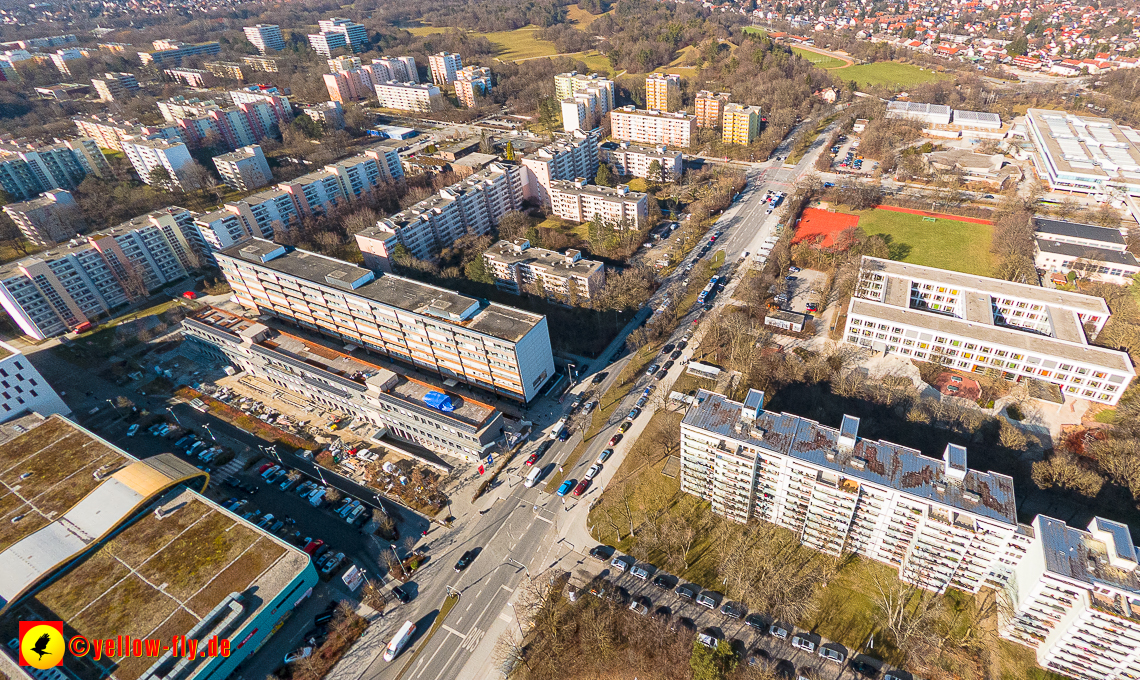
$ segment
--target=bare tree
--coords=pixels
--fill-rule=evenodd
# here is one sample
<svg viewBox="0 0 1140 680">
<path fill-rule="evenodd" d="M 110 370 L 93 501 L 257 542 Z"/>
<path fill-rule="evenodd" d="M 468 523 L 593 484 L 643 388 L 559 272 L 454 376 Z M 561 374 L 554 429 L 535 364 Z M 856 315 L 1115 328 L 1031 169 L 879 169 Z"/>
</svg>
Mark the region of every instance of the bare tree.
<svg viewBox="0 0 1140 680">
<path fill-rule="evenodd" d="M 868 595 L 878 614 L 877 619 L 884 630 L 890 635 L 895 646 L 904 656 L 921 655 L 936 644 L 935 624 L 941 615 L 943 606 L 941 598 L 936 594 L 904 582 L 882 569 L 871 577 L 871 590 Z"/>
</svg>

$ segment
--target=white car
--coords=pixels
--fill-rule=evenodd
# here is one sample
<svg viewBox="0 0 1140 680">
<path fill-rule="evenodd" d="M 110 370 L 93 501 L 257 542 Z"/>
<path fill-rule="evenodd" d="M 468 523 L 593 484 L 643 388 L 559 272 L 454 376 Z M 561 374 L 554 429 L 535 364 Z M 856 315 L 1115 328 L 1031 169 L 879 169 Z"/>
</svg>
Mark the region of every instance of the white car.
<svg viewBox="0 0 1140 680">
<path fill-rule="evenodd" d="M 602 465 L 596 464 L 589 468 L 584 477 L 584 479 L 591 480 L 602 470 Z"/>
<path fill-rule="evenodd" d="M 130 437 L 134 437 L 139 429 L 140 425 L 136 423 L 130 426 L 126 434 L 126 436 Z"/>
</svg>

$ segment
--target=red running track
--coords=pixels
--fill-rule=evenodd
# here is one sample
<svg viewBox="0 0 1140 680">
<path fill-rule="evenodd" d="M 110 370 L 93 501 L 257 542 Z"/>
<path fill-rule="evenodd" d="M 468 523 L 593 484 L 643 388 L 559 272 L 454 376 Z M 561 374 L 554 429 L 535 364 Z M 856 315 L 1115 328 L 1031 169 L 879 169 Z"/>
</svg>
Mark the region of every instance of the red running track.
<svg viewBox="0 0 1140 680">
<path fill-rule="evenodd" d="M 877 205 L 877 209 L 904 213 L 928 217 L 932 217 L 978 224 L 991 225 L 994 223 L 990 220 L 959 216 L 898 207 L 885 205 Z"/>
</svg>

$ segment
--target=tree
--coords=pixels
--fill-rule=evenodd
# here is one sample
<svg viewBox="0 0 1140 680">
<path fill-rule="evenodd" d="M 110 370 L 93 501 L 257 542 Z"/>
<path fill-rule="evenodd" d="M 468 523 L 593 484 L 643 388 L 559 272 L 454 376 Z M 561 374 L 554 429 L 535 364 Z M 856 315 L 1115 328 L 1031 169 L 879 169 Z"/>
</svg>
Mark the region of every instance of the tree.
<svg viewBox="0 0 1140 680">
<path fill-rule="evenodd" d="M 665 183 L 663 167 L 659 160 L 654 159 L 649 165 L 647 169 L 647 179 L 653 182 L 659 182 L 663 184 Z"/>
<path fill-rule="evenodd" d="M 1089 498 L 1095 497 L 1100 491 L 1105 480 L 1094 470 L 1086 466 L 1082 460 L 1066 450 L 1059 449 L 1046 460 L 1033 463 L 1031 476 L 1035 484 L 1042 489 L 1056 487 L 1070 490 Z"/>
<path fill-rule="evenodd" d="M 610 167 L 607 163 L 599 163 L 599 167 L 595 179 L 595 185 L 612 187 L 614 182 L 613 173 Z"/>
<path fill-rule="evenodd" d="M 465 271 L 466 277 L 470 280 L 482 283 L 493 284 L 495 281 L 494 277 L 487 271 L 485 259 L 481 256 L 473 259 L 465 265 Z"/>
<path fill-rule="evenodd" d="M 934 627 L 942 612 L 942 601 L 938 595 L 902 581 L 890 572 L 877 572 L 871 577 L 871 589 L 868 594 L 878 614 L 876 620 L 891 637 L 895 647 L 905 656 L 920 655 L 934 645 L 937 639 Z"/>
<path fill-rule="evenodd" d="M 693 672 L 692 676 L 693 680 L 723 680 L 737 666 L 737 660 L 730 644 L 722 640 L 718 642 L 715 649 L 709 648 L 698 639 L 693 642 L 692 655 L 690 659 L 690 667 Z"/>
<path fill-rule="evenodd" d="M 321 125 L 307 114 L 303 113 L 294 118 L 291 124 L 293 128 L 309 139 L 318 139 L 322 136 L 323 130 Z"/>
<path fill-rule="evenodd" d="M 153 186 L 157 186 L 163 188 L 170 188 L 172 177 L 169 171 L 164 166 L 157 166 L 148 173 L 147 183 Z"/>
<path fill-rule="evenodd" d="M 519 211 L 507 211 L 500 220 L 498 227 L 500 239 L 510 241 L 523 237 L 527 231 L 531 226 L 531 220 L 523 213 Z"/>
<path fill-rule="evenodd" d="M 515 161 L 515 153 L 512 141 L 508 141 L 503 154 L 504 159 L 508 161 Z"/>
<path fill-rule="evenodd" d="M 1006 47 L 1006 51 L 1009 56 L 1024 56 L 1028 51 L 1028 41 L 1025 35 L 1017 35 Z"/>
</svg>

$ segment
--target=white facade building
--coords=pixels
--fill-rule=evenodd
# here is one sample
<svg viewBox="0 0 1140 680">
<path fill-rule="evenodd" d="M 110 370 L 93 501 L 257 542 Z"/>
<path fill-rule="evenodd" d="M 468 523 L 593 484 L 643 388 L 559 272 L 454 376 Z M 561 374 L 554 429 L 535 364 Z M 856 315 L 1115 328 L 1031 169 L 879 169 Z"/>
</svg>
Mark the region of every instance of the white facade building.
<svg viewBox="0 0 1140 680">
<path fill-rule="evenodd" d="M 385 82 L 375 84 L 379 107 L 419 112 L 430 112 L 437 104 L 441 95 L 439 88 L 432 84 Z"/>
<path fill-rule="evenodd" d="M 0 342 L 0 422 L 6 422 L 14 418 L 34 412 L 46 417 L 56 414 L 70 416 L 72 411 L 53 388 L 42 376 L 28 359 L 17 349 L 6 343 Z"/>
<path fill-rule="evenodd" d="M 645 145 L 658 146 L 664 145 L 679 147 L 688 147 L 696 134 L 696 117 L 681 112 L 671 113 L 656 111 L 638 110 L 631 105 L 610 111 L 611 133 L 612 138 Z"/>
<path fill-rule="evenodd" d="M 554 142 L 522 157 L 520 162 L 528 170 L 527 181 L 527 195 L 537 198 L 543 205 L 550 205 L 550 182 L 554 180 L 571 180 L 579 177 L 592 178 L 597 175 L 599 159 L 598 132 L 588 133 L 577 131 L 571 134 L 557 135 Z"/>
<path fill-rule="evenodd" d="M 432 80 L 437 86 L 445 87 L 454 81 L 459 70 L 463 68 L 462 57 L 457 53 L 440 52 L 429 56 L 429 64 Z"/>
<path fill-rule="evenodd" d="M 260 145 L 251 145 L 240 148 L 233 152 L 214 157 L 213 161 L 224 183 L 231 188 L 240 191 L 249 191 L 268 184 L 272 179 L 272 174 Z"/>
<path fill-rule="evenodd" d="M 140 180 L 147 184 L 153 184 L 152 171 L 160 167 L 165 169 L 169 175 L 171 185 L 189 189 L 197 188 L 185 186 L 185 171 L 193 161 L 186 146 L 182 141 L 154 140 L 140 140 L 122 143 L 122 151 L 132 165 Z"/>
<path fill-rule="evenodd" d="M 648 178 L 650 165 L 656 160 L 667 174 L 667 178 L 679 178 L 683 172 L 683 154 L 679 151 L 670 152 L 666 147 L 660 146 L 654 148 L 632 145 L 628 142 L 605 142 L 599 148 L 601 161 L 608 163 L 618 175 Z M 660 175 L 653 179 L 660 180 Z"/>
<path fill-rule="evenodd" d="M 270 51 L 280 51 L 285 47 L 281 30 L 278 25 L 271 25 L 260 24 L 253 26 L 248 26 L 243 28 L 246 37 L 259 51 L 263 55 Z"/>
<path fill-rule="evenodd" d="M 467 66 L 456 72 L 455 89 L 457 98 L 465 107 L 474 108 L 477 102 L 477 98 L 485 95 L 491 91 L 492 83 L 491 70 L 486 67 Z"/>
<path fill-rule="evenodd" d="M 1116 190 L 1134 197 L 1140 197 L 1140 131 L 1120 126 L 1110 119 L 1069 114 L 1060 111 L 1029 109 L 1025 117 L 1027 132 L 1037 151 L 1033 158 L 1038 174 L 1047 180 L 1050 188 L 1059 191 L 1074 191 L 1093 195 L 1099 199 L 1105 198 L 1110 190 Z"/>
<path fill-rule="evenodd" d="M 419 83 L 418 69 L 414 58 L 410 56 L 401 56 L 397 57 L 385 56 L 378 59 L 373 59 L 370 65 L 364 66 L 373 70 L 373 82 L 381 82 L 390 81 Z"/>
<path fill-rule="evenodd" d="M 900 118 L 928 124 L 949 125 L 953 111 L 949 106 L 925 103 L 902 101 L 892 101 L 887 104 L 886 116 L 890 118 Z"/>
<path fill-rule="evenodd" d="M 1124 239 L 1119 230 L 1083 224 L 1039 218 L 1034 218 L 1036 242 L 1035 265 L 1042 274 L 1061 274 L 1067 276 L 1071 270 L 1082 279 L 1107 282 L 1117 285 L 1131 285 L 1136 274 L 1140 273 L 1140 266 L 1133 254 L 1127 251 Z"/>
<path fill-rule="evenodd" d="M 52 189 L 28 201 L 6 204 L 2 208 L 29 241 L 40 246 L 49 246 L 74 237 L 84 225 L 81 212 L 70 192 L 60 189 Z"/>
<path fill-rule="evenodd" d="M 532 247 L 527 239 L 518 239 L 513 242 L 500 241 L 482 254 L 488 272 L 494 277 L 496 287 L 518 295 L 531 285 L 540 285 L 543 292 L 548 295 L 552 293 L 584 300 L 592 299 L 605 284 L 605 267 L 602 262 L 583 259 L 580 251 L 571 249 L 563 253 L 541 248 Z"/>
<path fill-rule="evenodd" d="M 549 187 L 553 213 L 560 218 L 580 223 L 591 221 L 596 217 L 614 228 L 630 228 L 639 230 L 647 226 L 648 199 L 645 193 L 631 192 L 626 184 L 614 188 L 591 185 L 583 178 L 572 180 L 552 180 Z"/>
<path fill-rule="evenodd" d="M 140 88 L 135 75 L 130 73 L 121 72 L 117 73 L 105 73 L 103 78 L 92 79 L 92 84 L 101 101 L 105 102 L 116 101 L 137 94 Z"/>
</svg>

